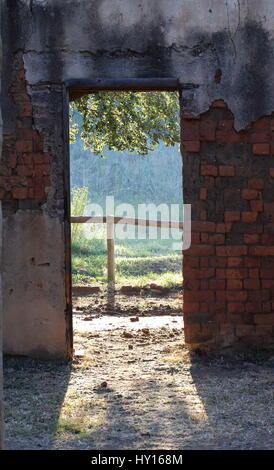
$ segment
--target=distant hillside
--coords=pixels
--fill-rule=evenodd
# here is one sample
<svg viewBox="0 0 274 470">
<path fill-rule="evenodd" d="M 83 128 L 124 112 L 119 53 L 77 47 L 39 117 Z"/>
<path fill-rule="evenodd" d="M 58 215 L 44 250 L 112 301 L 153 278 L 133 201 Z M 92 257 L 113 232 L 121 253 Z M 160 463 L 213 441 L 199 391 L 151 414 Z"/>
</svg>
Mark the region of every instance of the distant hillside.
<svg viewBox="0 0 274 470">
<path fill-rule="evenodd" d="M 182 161 L 178 146 L 171 147 L 167 147 L 162 144 L 155 151 L 144 157 L 138 155 L 109 151 L 106 158 L 101 158 L 83 149 L 83 143 L 79 137 L 75 144 L 71 145 L 70 153 L 71 177 L 71 187 L 74 188 L 85 186 L 89 187 L 91 202 L 102 203 L 107 195 L 113 195 L 117 203 L 126 202 L 134 204 L 141 203 L 182 203 Z"/>
</svg>

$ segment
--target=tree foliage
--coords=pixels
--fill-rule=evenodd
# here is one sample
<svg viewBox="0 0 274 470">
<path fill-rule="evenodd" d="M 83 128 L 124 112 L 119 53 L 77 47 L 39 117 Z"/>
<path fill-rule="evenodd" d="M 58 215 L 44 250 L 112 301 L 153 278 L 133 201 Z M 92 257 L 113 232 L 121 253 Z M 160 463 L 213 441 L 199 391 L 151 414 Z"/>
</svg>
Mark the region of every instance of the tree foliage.
<svg viewBox="0 0 274 470">
<path fill-rule="evenodd" d="M 173 146 L 180 141 L 179 106 L 177 92 L 97 92 L 83 97 L 72 103 L 71 110 L 72 123 L 70 136 L 71 142 L 75 142 L 79 129 L 79 125 L 73 121 L 73 115 L 75 111 L 79 111 L 82 117 L 81 136 L 84 142 L 85 147 L 95 154 L 103 156 L 105 150 L 125 151 L 142 155 L 146 155 L 157 147 L 162 140 L 167 146 Z"/>
</svg>

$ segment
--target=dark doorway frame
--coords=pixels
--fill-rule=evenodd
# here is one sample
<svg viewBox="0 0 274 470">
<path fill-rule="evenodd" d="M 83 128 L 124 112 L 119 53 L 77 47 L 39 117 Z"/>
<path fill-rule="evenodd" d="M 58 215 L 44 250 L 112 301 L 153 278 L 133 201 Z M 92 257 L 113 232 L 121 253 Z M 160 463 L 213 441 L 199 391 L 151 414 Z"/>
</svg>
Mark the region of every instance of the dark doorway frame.
<svg viewBox="0 0 274 470">
<path fill-rule="evenodd" d="M 193 84 L 180 84 L 179 80 L 175 78 L 122 78 L 118 79 L 104 78 L 99 78 L 95 79 L 69 79 L 65 81 L 63 89 L 63 113 L 64 147 L 64 223 L 65 270 L 66 316 L 66 335 L 68 358 L 72 360 L 73 354 L 73 326 L 72 303 L 72 282 L 71 259 L 71 249 L 70 196 L 70 176 L 69 143 L 69 103 L 85 95 L 103 91 L 107 92 L 116 91 L 129 91 L 133 92 L 160 91 L 179 92 L 179 98 L 180 114 L 182 111 L 182 90 L 194 88 Z"/>
</svg>

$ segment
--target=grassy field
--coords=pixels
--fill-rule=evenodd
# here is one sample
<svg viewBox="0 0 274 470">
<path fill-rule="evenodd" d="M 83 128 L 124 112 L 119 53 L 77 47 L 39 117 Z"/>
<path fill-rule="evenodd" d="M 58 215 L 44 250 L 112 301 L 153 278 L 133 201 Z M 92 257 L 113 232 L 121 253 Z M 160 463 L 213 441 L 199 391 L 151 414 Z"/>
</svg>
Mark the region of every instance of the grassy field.
<svg viewBox="0 0 274 470">
<path fill-rule="evenodd" d="M 152 240 L 135 239 L 115 240 L 116 280 L 117 284 L 137 286 L 145 286 L 152 283 L 171 288 L 181 287 L 182 282 L 182 272 L 181 268 L 182 258 L 181 254 L 177 251 L 173 251 L 173 239 L 168 239 L 164 240 L 159 238 Z M 98 285 L 107 283 L 107 249 L 104 228 L 97 227 L 92 229 L 95 231 L 92 237 L 83 234 L 76 240 L 72 241 L 72 264 L 73 284 L 82 285 Z"/>
</svg>

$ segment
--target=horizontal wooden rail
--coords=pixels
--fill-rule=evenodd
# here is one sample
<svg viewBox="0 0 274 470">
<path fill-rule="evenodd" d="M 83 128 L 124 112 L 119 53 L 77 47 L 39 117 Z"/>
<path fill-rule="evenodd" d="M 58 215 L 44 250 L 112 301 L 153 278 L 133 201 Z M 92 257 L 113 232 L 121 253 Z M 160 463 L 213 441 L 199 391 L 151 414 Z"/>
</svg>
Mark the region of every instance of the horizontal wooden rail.
<svg viewBox="0 0 274 470">
<path fill-rule="evenodd" d="M 122 224 L 135 225 L 156 227 L 163 228 L 170 228 L 183 229 L 183 222 L 169 221 L 154 220 L 133 218 L 113 216 L 91 216 L 93 217 L 85 216 L 71 216 L 71 223 L 101 223 Z"/>
<path fill-rule="evenodd" d="M 139 226 L 151 227 L 168 228 L 183 229 L 183 222 L 170 221 L 166 221 L 143 219 L 112 216 L 95 216 L 91 217 L 87 216 L 72 216 L 70 219 L 72 223 L 101 223 L 107 224 L 107 240 L 108 262 L 107 264 L 108 268 L 108 281 L 109 285 L 114 285 L 115 281 L 115 257 L 114 234 L 114 224 L 125 224 Z"/>
</svg>

